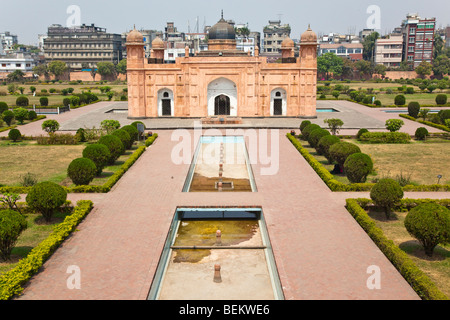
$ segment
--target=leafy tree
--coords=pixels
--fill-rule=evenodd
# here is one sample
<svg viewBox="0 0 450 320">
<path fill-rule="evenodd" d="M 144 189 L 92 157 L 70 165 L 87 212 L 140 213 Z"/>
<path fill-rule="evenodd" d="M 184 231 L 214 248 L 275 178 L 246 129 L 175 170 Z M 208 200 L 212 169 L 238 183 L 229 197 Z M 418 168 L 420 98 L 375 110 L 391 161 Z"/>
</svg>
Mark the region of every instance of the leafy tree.
<svg viewBox="0 0 450 320">
<path fill-rule="evenodd" d="M 387 67 L 386 66 L 382 64 L 379 64 L 374 67 L 374 73 L 377 74 L 381 75 L 383 78 L 386 74 Z"/>
<path fill-rule="evenodd" d="M 98 63 L 97 64 L 97 72 L 103 77 L 111 76 L 116 74 L 116 69 L 114 64 L 110 62 L 100 62 Z"/>
<path fill-rule="evenodd" d="M 55 211 L 64 204 L 67 199 L 67 193 L 65 189 L 61 186 L 53 182 L 46 181 L 37 184 L 33 186 L 29 192 L 26 197 L 26 201 L 29 206 L 34 209 L 41 213 L 46 221 L 49 222 L 51 219 Z"/>
<path fill-rule="evenodd" d="M 355 67 L 361 77 L 365 76 L 366 75 L 372 75 L 374 68 L 373 64 L 369 61 L 364 60 L 360 60 L 356 62 L 355 63 Z"/>
<path fill-rule="evenodd" d="M 444 42 L 440 34 L 436 33 L 435 34 L 434 39 L 433 58 L 434 59 L 435 59 L 443 53 L 444 43 Z"/>
<path fill-rule="evenodd" d="M 33 70 L 34 73 L 40 76 L 45 76 L 47 78 L 49 76 L 49 72 L 48 65 L 44 63 L 45 64 L 40 64 L 34 67 Z"/>
<path fill-rule="evenodd" d="M 10 209 L 5 210 L 0 210 L 0 257 L 5 261 L 10 260 L 11 252 L 15 245 L 19 236 L 27 227 L 27 223 L 24 217 L 19 213 Z"/>
<path fill-rule="evenodd" d="M 344 124 L 344 122 L 340 119 L 326 119 L 325 118 L 324 123 L 327 124 L 332 134 L 332 135 L 336 135 Z"/>
<path fill-rule="evenodd" d="M 367 36 L 366 36 L 363 42 L 363 59 L 367 61 L 373 61 L 374 59 L 374 53 L 375 45 L 376 41 L 380 36 L 378 32 L 374 32 Z"/>
<path fill-rule="evenodd" d="M 450 58 L 445 55 L 439 55 L 438 57 L 434 59 L 433 64 L 432 70 L 435 76 L 442 79 L 443 75 L 448 74 L 450 73 Z"/>
<path fill-rule="evenodd" d="M 375 205 L 383 208 L 385 213 L 386 219 L 389 219 L 391 211 L 394 205 L 403 198 L 404 193 L 402 188 L 397 181 L 388 178 L 386 179 L 382 179 L 377 183 L 374 186 L 371 190 L 370 195 L 371 199 L 374 201 Z"/>
<path fill-rule="evenodd" d="M 8 73 L 7 80 L 10 82 L 18 82 L 23 81 L 23 79 L 25 75 L 21 70 L 17 70 L 13 72 L 9 74 Z"/>
<path fill-rule="evenodd" d="M 2 117 L 3 121 L 5 121 L 8 126 L 10 126 L 14 118 L 14 113 L 12 111 L 8 110 L 7 110 L 2 113 Z"/>
<path fill-rule="evenodd" d="M 58 79 L 66 72 L 68 68 L 66 64 L 62 61 L 54 60 L 56 61 L 53 61 L 48 64 L 48 72 L 54 75 L 56 79 Z"/>
<path fill-rule="evenodd" d="M 55 120 L 47 120 L 42 123 L 42 129 L 48 133 L 51 134 L 55 133 L 59 128 L 60 127 L 59 123 Z"/>
<path fill-rule="evenodd" d="M 423 61 L 417 66 L 415 70 L 419 77 L 423 79 L 424 78 L 428 75 L 431 75 L 433 66 L 429 63 L 425 61 Z"/>
<path fill-rule="evenodd" d="M 326 75 L 327 81 L 329 78 L 330 72 L 334 76 L 339 76 L 342 74 L 343 68 L 343 60 L 335 54 L 333 53 L 325 53 L 317 58 L 318 72 Z"/>
<path fill-rule="evenodd" d="M 21 108 L 17 108 L 13 110 L 15 119 L 20 123 L 18 124 L 23 124 L 24 120 L 27 119 L 28 115 L 28 110 L 20 107 Z"/>
<path fill-rule="evenodd" d="M 391 132 L 395 132 L 399 131 L 404 124 L 403 120 L 399 119 L 389 119 L 388 121 L 387 119 L 385 126 L 386 124 L 386 129 L 387 129 Z"/>
<path fill-rule="evenodd" d="M 352 79 L 353 77 L 355 67 L 353 61 L 349 59 L 341 57 L 343 63 L 342 68 L 341 80 L 344 79 Z"/>
<path fill-rule="evenodd" d="M 127 59 L 123 59 L 116 65 L 116 69 L 117 73 L 122 74 L 127 74 Z"/>
<path fill-rule="evenodd" d="M 108 135 L 112 133 L 114 131 L 120 128 L 120 124 L 119 121 L 115 120 L 103 120 L 101 123 L 101 128 L 106 131 L 106 132 Z"/>
</svg>

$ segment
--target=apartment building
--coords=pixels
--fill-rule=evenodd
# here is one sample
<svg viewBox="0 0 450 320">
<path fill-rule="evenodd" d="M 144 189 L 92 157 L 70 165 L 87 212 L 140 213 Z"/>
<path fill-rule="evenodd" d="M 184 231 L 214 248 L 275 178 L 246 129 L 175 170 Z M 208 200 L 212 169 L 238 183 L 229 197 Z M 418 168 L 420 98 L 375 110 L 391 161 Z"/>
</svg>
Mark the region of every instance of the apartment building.
<svg viewBox="0 0 450 320">
<path fill-rule="evenodd" d="M 290 37 L 291 29 L 290 25 L 286 24 L 282 25 L 280 20 L 270 20 L 268 25 L 264 28 L 264 47 L 262 53 L 270 55 L 270 54 L 281 55 L 281 45 L 283 41 L 288 37 Z"/>
<path fill-rule="evenodd" d="M 353 61 L 363 60 L 363 45 L 360 43 L 319 43 L 318 54 L 320 56 L 326 53 L 330 52 L 335 54 L 340 57 L 349 59 Z"/>
<path fill-rule="evenodd" d="M 434 35 L 436 26 L 436 18 L 427 18 L 423 19 L 418 16 L 418 14 L 409 14 L 402 24 L 403 40 L 403 61 L 406 61 L 411 64 L 415 68 L 422 62 L 424 61 L 432 63 L 433 57 Z"/>
<path fill-rule="evenodd" d="M 403 43 L 403 36 L 398 34 L 392 34 L 387 38 L 383 38 L 377 39 L 375 46 L 375 64 L 382 64 L 388 67 L 399 67 L 402 61 Z"/>
</svg>

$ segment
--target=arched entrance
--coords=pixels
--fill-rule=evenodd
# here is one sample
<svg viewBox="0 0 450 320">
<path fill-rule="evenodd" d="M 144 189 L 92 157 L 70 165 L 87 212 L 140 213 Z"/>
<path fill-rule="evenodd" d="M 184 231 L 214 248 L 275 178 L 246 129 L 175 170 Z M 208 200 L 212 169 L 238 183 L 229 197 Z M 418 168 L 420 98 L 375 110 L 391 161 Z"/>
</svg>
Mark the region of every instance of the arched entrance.
<svg viewBox="0 0 450 320">
<path fill-rule="evenodd" d="M 173 94 L 173 92 L 169 89 L 163 89 L 158 92 L 158 115 L 160 116 L 164 116 L 169 117 L 174 115 Z"/>
<path fill-rule="evenodd" d="M 271 108 L 270 110 L 271 116 L 285 116 L 287 115 L 286 102 L 286 92 L 284 89 L 278 88 L 274 90 L 273 90 L 271 94 Z"/>
<path fill-rule="evenodd" d="M 219 78 L 209 83 L 207 90 L 208 108 L 207 112 L 208 116 L 216 116 L 220 115 L 227 116 L 237 116 L 237 89 L 236 84 L 232 81 L 228 79 L 224 78 Z"/>
<path fill-rule="evenodd" d="M 222 95 L 217 96 L 215 99 L 215 110 L 214 115 L 230 115 L 230 98 L 227 96 L 222 94 Z"/>
</svg>

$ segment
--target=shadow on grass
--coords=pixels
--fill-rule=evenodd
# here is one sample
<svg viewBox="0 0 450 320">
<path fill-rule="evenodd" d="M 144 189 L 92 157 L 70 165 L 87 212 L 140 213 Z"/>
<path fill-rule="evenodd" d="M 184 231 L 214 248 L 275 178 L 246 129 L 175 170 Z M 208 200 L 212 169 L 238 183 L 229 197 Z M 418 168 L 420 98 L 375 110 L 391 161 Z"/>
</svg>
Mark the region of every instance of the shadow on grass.
<svg viewBox="0 0 450 320">
<path fill-rule="evenodd" d="M 433 252 L 432 258 L 425 254 L 425 250 L 418 240 L 410 240 L 404 242 L 399 245 L 399 248 L 408 254 L 418 258 L 422 260 L 431 261 L 443 261 L 450 257 L 450 251 L 438 245 Z"/>
<path fill-rule="evenodd" d="M 396 213 L 395 212 L 391 212 L 389 218 L 390 219 L 386 219 L 386 215 L 383 209 L 377 208 L 370 208 L 368 212 L 368 215 L 373 219 L 382 222 L 389 222 L 398 221 L 399 219 Z"/>
</svg>

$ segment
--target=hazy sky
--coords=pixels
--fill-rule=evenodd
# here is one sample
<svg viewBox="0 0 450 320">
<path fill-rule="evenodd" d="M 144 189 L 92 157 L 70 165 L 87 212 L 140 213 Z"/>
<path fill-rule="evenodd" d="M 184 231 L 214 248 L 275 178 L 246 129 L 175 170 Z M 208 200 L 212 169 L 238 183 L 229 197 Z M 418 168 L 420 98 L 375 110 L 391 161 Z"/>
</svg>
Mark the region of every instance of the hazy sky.
<svg viewBox="0 0 450 320">
<path fill-rule="evenodd" d="M 178 30 L 188 32 L 188 21 L 193 32 L 196 25 L 196 18 L 198 17 L 200 29 L 205 25 L 214 25 L 220 18 L 220 11 L 224 9 L 224 18 L 233 20 L 237 23 L 249 23 L 250 30 L 261 32 L 269 20 L 281 19 L 283 23 L 289 23 L 292 29 L 291 38 L 298 39 L 301 33 L 306 30 L 309 23 L 316 33 L 327 33 L 331 32 L 346 33 L 350 31 L 356 33 L 367 26 L 368 19 L 373 13 L 367 13 L 368 6 L 375 5 L 380 8 L 380 30 L 382 34 L 400 25 L 407 13 L 418 13 L 422 17 L 436 17 L 438 26 L 450 26 L 450 0 L 411 0 L 407 1 L 389 0 L 343 0 L 335 1 L 325 0 L 321 1 L 277 0 L 159 0 L 43 0 L 0 0 L 0 32 L 9 31 L 19 36 L 19 43 L 36 44 L 38 34 L 45 34 L 50 24 L 66 24 L 68 18 L 67 9 L 70 5 L 77 5 L 80 9 L 81 23 L 92 24 L 106 28 L 108 32 L 119 33 L 132 29 L 134 24 L 138 28 L 163 30 L 167 21 L 173 21 Z"/>
</svg>

